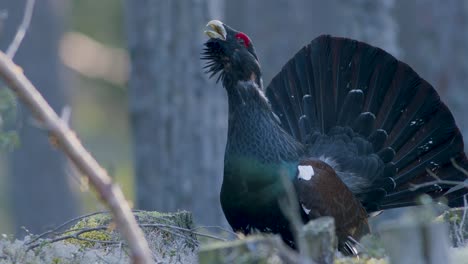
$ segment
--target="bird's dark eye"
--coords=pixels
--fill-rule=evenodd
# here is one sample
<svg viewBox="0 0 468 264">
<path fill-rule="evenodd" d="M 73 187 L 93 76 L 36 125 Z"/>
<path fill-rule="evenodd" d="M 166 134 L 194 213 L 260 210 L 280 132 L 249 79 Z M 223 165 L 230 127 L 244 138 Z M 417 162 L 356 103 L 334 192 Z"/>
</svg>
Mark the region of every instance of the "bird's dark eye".
<svg viewBox="0 0 468 264">
<path fill-rule="evenodd" d="M 240 44 L 241 43 L 246 47 L 248 47 L 249 46 L 251 42 L 249 37 L 245 34 L 241 32 L 240 32 L 235 35 L 236 40 L 237 38 Z"/>
</svg>

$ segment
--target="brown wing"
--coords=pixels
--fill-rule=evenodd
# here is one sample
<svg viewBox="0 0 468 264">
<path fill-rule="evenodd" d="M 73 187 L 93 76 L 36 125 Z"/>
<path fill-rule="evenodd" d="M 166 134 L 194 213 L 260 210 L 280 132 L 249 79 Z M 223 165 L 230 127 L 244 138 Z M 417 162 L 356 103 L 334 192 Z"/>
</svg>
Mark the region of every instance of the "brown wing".
<svg viewBox="0 0 468 264">
<path fill-rule="evenodd" d="M 309 219 L 313 219 L 322 216 L 331 216 L 335 218 L 336 232 L 341 245 L 348 239 L 348 236 L 358 239 L 363 235 L 369 232 L 367 220 L 367 214 L 360 202 L 345 185 L 336 174 L 332 167 L 320 160 L 307 160 L 300 163 L 299 168 L 299 173 L 294 183 L 300 204 Z"/>
</svg>

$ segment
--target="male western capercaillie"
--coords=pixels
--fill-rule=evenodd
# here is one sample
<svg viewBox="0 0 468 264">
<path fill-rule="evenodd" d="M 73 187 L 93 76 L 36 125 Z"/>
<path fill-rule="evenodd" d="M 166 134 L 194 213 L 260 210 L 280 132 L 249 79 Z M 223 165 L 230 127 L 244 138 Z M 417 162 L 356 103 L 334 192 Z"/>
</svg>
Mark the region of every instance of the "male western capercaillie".
<svg viewBox="0 0 468 264">
<path fill-rule="evenodd" d="M 209 21 L 206 33 L 210 38 L 206 43 L 202 58 L 208 61 L 206 68 L 211 77 L 217 74 L 228 94 L 229 108 L 228 136 L 225 154 L 224 175 L 221 193 L 221 204 L 227 220 L 235 231 L 249 233 L 255 230 L 280 234 L 287 243 L 295 245 L 288 221 L 278 202 L 285 196 L 284 177 L 291 182 L 297 196 L 299 212 L 304 222 L 322 216 L 334 216 L 340 245 L 343 250 L 349 237 L 358 238 L 369 231 L 367 218 L 370 213 L 385 209 L 415 205 L 418 195 L 427 194 L 434 198 L 444 197 L 449 206 L 461 206 L 466 188 L 456 189 L 440 182 L 415 189 L 413 185 L 435 181 L 428 171 L 433 171 L 441 180 L 462 181 L 467 177 L 452 165 L 452 159 L 464 168 L 468 168 L 462 137 L 448 108 L 440 100 L 434 88 L 407 65 L 380 49 L 355 40 L 328 36 L 320 36 L 304 47 L 288 62 L 265 89 L 262 82 L 262 71 L 251 40 L 246 34 L 236 31 L 219 21 Z"/>
</svg>

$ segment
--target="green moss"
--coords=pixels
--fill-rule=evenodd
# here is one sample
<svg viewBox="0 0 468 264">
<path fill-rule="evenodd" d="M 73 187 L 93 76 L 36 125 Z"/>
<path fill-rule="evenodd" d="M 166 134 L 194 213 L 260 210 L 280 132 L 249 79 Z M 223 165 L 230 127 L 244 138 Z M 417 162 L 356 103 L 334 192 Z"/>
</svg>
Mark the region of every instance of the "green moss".
<svg viewBox="0 0 468 264">
<path fill-rule="evenodd" d="M 92 228 L 101 227 L 109 227 L 108 229 L 89 231 L 90 232 L 85 232 L 79 235 L 79 238 L 81 238 L 98 241 L 112 241 L 112 236 L 113 228 L 111 228 L 111 217 L 107 214 L 99 214 L 81 220 L 76 224 L 69 229 L 69 232 L 64 234 L 67 235 L 75 234 L 81 230 Z M 88 248 L 94 246 L 95 242 L 72 238 L 67 240 L 67 242 L 78 245 Z"/>
<path fill-rule="evenodd" d="M 119 241 L 121 239 L 118 233 L 110 215 L 106 213 L 107 214 L 99 214 L 84 218 L 71 227 L 64 235 L 73 235 L 78 233 L 82 230 L 99 227 L 105 227 L 101 230 L 95 230 L 87 232 L 83 232 L 79 237 L 85 239 L 94 241 L 89 241 L 72 238 L 65 240 L 69 243 L 75 244 L 85 248 L 93 247 L 101 241 L 105 244 L 106 241 Z M 165 224 L 169 226 L 175 226 L 189 229 L 193 228 L 192 216 L 189 212 L 183 211 L 175 213 L 162 213 L 154 211 L 139 211 L 134 213 L 136 219 L 139 224 Z M 158 227 L 157 233 L 165 239 L 168 243 L 174 239 L 173 234 L 163 230 L 159 231 Z M 142 229 L 150 232 L 156 228 L 146 227 Z M 194 235 L 192 239 L 196 239 Z M 189 233 L 187 236 L 191 236 Z"/>
<path fill-rule="evenodd" d="M 442 220 L 449 223 L 460 224 L 464 211 L 464 209 L 462 208 L 456 208 L 449 210 L 437 218 L 437 220 Z"/>
<path fill-rule="evenodd" d="M 55 258 L 52 260 L 52 264 L 58 264 L 62 263 L 61 259 L 59 258 Z"/>
</svg>

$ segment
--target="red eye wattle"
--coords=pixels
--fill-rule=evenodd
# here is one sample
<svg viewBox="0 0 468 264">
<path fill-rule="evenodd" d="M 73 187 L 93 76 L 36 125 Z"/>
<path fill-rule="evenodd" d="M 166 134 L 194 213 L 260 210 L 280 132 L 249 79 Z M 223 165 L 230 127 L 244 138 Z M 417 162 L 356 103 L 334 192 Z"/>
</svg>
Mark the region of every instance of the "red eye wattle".
<svg viewBox="0 0 468 264">
<path fill-rule="evenodd" d="M 236 39 L 242 39 L 245 46 L 246 47 L 248 47 L 250 45 L 251 41 L 249 37 L 245 34 L 241 32 L 240 32 L 235 35 Z"/>
</svg>

